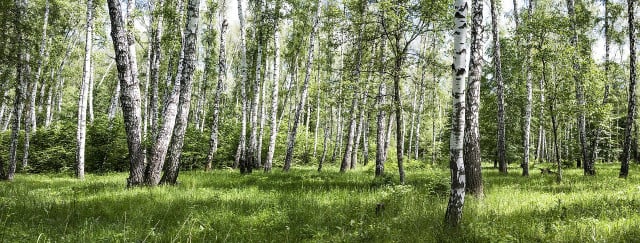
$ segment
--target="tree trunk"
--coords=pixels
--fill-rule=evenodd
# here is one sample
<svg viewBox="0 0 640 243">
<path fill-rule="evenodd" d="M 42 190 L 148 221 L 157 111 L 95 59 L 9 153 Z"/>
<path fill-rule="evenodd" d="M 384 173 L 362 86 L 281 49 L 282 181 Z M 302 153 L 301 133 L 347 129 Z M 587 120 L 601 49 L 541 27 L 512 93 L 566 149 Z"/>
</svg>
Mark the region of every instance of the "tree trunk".
<svg viewBox="0 0 640 243">
<path fill-rule="evenodd" d="M 397 162 L 399 174 L 400 182 L 403 185 L 405 181 L 405 176 L 403 164 L 404 138 L 404 128 L 403 119 L 402 112 L 403 114 L 402 101 L 400 95 L 401 70 L 404 57 L 404 53 L 396 53 L 394 64 L 393 80 L 394 82 L 394 93 L 393 100 L 396 119 L 396 140 Z M 399 43 L 400 37 L 396 35 L 396 47 L 399 47 Z"/>
<path fill-rule="evenodd" d="M 586 103 L 584 95 L 584 85 L 579 73 L 581 68 L 578 60 L 580 56 L 577 50 L 578 48 L 578 40 L 574 7 L 574 0 L 567 0 L 567 6 L 569 17 L 571 20 L 571 27 L 572 37 L 570 40 L 571 44 L 574 48 L 572 62 L 573 60 L 573 66 L 576 94 L 576 98 L 578 105 L 578 128 L 581 151 L 581 157 L 584 164 L 584 175 L 595 175 L 595 169 L 593 164 L 590 159 L 587 146 L 586 123 L 585 115 Z"/>
<path fill-rule="evenodd" d="M 619 177 L 622 178 L 627 178 L 629 170 L 631 136 L 631 130 L 634 123 L 636 100 L 635 88 L 636 86 L 636 60 L 634 19 L 634 8 L 635 0 L 628 0 L 628 28 L 630 56 L 630 68 L 628 100 L 628 107 L 626 121 L 625 120 L 624 138 L 621 167 Z"/>
<path fill-rule="evenodd" d="M 9 167 L 5 179 L 11 181 L 14 179 L 17 161 L 17 156 L 18 138 L 24 105 L 24 101 L 26 97 L 27 85 L 29 83 L 30 71 L 30 56 L 27 48 L 24 43 L 27 17 L 27 7 L 28 5 L 26 0 L 15 0 L 16 8 L 15 27 L 19 30 L 17 41 L 19 50 L 16 68 L 16 77 L 17 82 L 15 88 L 15 95 L 13 120 L 10 140 L 9 161 Z M 3 172 L 5 168 L 0 168 Z"/>
<path fill-rule="evenodd" d="M 353 151 L 354 140 L 356 129 L 357 122 L 356 120 L 357 114 L 358 98 L 358 94 L 354 92 L 352 100 L 351 109 L 349 113 L 351 116 L 349 124 L 349 131 L 347 139 L 347 143 L 345 148 L 344 155 L 343 159 L 341 163 L 340 172 L 344 172 L 348 169 L 352 167 L 351 155 Z"/>
<path fill-rule="evenodd" d="M 174 185 L 177 181 L 179 170 L 180 160 L 184 142 L 184 138 L 188 124 L 188 120 L 190 108 L 192 92 L 192 81 L 197 59 L 197 45 L 199 18 L 199 14 L 200 0 L 190 0 L 187 9 L 187 20 L 184 29 L 184 41 L 183 48 L 184 58 L 180 86 L 180 94 L 178 111 L 176 124 L 173 131 L 173 137 L 171 141 L 170 149 L 169 164 L 166 166 L 161 183 Z"/>
<path fill-rule="evenodd" d="M 606 106 L 608 101 L 609 91 L 609 63 L 610 49 L 609 16 L 609 0 L 604 0 L 604 25 L 605 47 L 605 55 L 604 66 L 605 86 L 604 95 L 602 103 L 602 106 Z M 599 142 L 602 131 L 602 126 L 605 124 L 597 124 L 595 135 L 592 141 L 591 148 L 591 161 L 595 164 L 598 158 L 599 146 Z"/>
<path fill-rule="evenodd" d="M 464 157 L 465 175 L 467 180 L 466 191 L 477 198 L 484 198 L 482 175 L 482 170 L 480 148 L 479 118 L 480 102 L 480 84 L 482 76 L 482 57 L 483 53 L 482 40 L 483 0 L 472 0 L 472 16 L 470 57 L 468 85 L 466 92 L 466 100 L 467 104 L 465 113 L 466 117 L 464 135 Z"/>
<path fill-rule="evenodd" d="M 498 112 L 497 116 L 498 124 L 498 137 L 497 142 L 498 148 L 498 161 L 500 174 L 501 173 L 507 174 L 506 151 L 505 137 L 504 104 L 504 86 L 502 74 L 500 44 L 496 8 L 495 0 L 491 0 L 492 35 L 493 36 L 494 54 L 494 73 L 497 84 L 497 92 Z"/>
<path fill-rule="evenodd" d="M 44 59 L 48 56 L 45 56 L 45 52 L 47 41 L 47 31 L 49 12 L 49 1 L 47 0 L 45 2 L 45 8 L 43 30 L 42 38 L 38 58 L 37 71 L 34 79 L 31 85 L 30 91 L 28 96 L 29 100 L 27 108 L 27 116 L 25 120 L 25 132 L 24 149 L 23 147 L 24 154 L 22 164 L 23 169 L 27 167 L 29 158 L 30 142 L 30 135 L 33 131 L 35 134 L 37 126 L 36 99 L 38 88 L 39 81 L 42 73 Z M 29 91 L 28 87 L 25 91 Z"/>
<path fill-rule="evenodd" d="M 413 97 L 410 113 L 411 117 L 409 133 L 409 140 L 406 153 L 409 159 L 411 157 L 412 153 L 414 132 L 415 130 L 415 124 L 417 109 L 418 96 L 419 88 L 415 87 L 415 83 L 413 87 L 414 92 Z"/>
<path fill-rule="evenodd" d="M 243 174 L 252 172 L 252 166 L 249 162 L 246 157 L 246 144 L 247 122 L 247 109 L 249 108 L 247 102 L 248 100 L 246 92 L 247 80 L 247 74 L 246 39 L 246 35 L 244 19 L 244 15 L 242 7 L 242 1 L 238 0 L 238 13 L 240 25 L 240 36 L 241 62 L 240 71 L 241 85 L 242 107 L 241 132 L 239 141 L 238 150 L 239 154 L 237 154 L 236 159 L 240 167 L 240 172 Z"/>
<path fill-rule="evenodd" d="M 79 92 L 78 110 L 77 131 L 76 172 L 76 177 L 81 180 L 84 179 L 85 153 L 86 131 L 86 126 L 87 108 L 89 87 L 91 72 L 93 28 L 93 0 L 87 0 L 87 6 L 86 19 L 87 17 L 86 31 L 85 54 L 84 59 L 83 76 Z"/>
<path fill-rule="evenodd" d="M 220 33 L 219 55 L 218 62 L 218 77 L 215 95 L 214 98 L 213 119 L 210 138 L 209 149 L 207 156 L 205 170 L 210 170 L 212 167 L 212 162 L 216 154 L 219 141 L 218 136 L 219 123 L 220 103 L 222 94 L 224 90 L 224 82 L 226 79 L 226 35 L 228 24 L 226 17 L 226 0 L 222 0 L 220 11 L 221 18 Z"/>
<path fill-rule="evenodd" d="M 310 35 L 309 44 L 308 57 L 306 67 L 304 84 L 303 84 L 301 97 L 296 109 L 294 119 L 293 127 L 289 134 L 285 159 L 283 171 L 289 171 L 291 164 L 293 155 L 293 151 L 295 143 L 298 124 L 300 120 L 301 111 L 304 110 L 304 105 L 307 99 L 308 87 L 313 61 L 313 56 L 315 44 L 315 38 L 318 26 L 320 12 L 321 10 L 320 1 L 316 3 L 317 9 L 313 21 L 313 27 Z"/>
<path fill-rule="evenodd" d="M 269 172 L 272 167 L 272 163 L 274 155 L 276 142 L 278 127 L 278 121 L 277 117 L 278 105 L 280 74 L 280 43 L 278 23 L 279 21 L 278 15 L 276 14 L 273 27 L 274 31 L 274 50 L 273 73 L 273 85 L 271 105 L 271 114 L 270 135 L 268 151 L 266 160 L 264 164 L 264 171 Z M 275 8 L 275 13 L 278 13 L 280 5 L 279 4 L 280 1 L 276 1 Z"/>
<path fill-rule="evenodd" d="M 454 74 L 454 78 L 452 82 L 453 111 L 450 148 L 451 189 L 450 196 L 445 216 L 445 223 L 451 227 L 457 227 L 461 221 L 464 202 L 466 177 L 463 157 L 465 118 L 465 81 L 467 73 L 466 66 L 467 62 L 466 51 L 466 45 L 468 4 L 466 0 L 456 0 L 454 5 L 455 13 L 454 51 L 454 62 L 452 66 Z M 492 10 L 495 8 L 492 0 Z"/>
<path fill-rule="evenodd" d="M 158 104 L 159 100 L 159 87 L 160 65 L 162 57 L 161 39 L 163 28 L 163 14 L 164 0 L 151 1 L 152 10 L 151 13 L 152 28 L 151 35 L 151 42 L 150 46 L 151 50 L 151 56 L 149 62 L 149 79 L 151 91 L 148 95 L 149 99 L 148 106 L 149 126 L 151 129 L 150 138 L 155 140 L 158 131 L 159 111 L 158 113 L 159 108 Z"/>
<path fill-rule="evenodd" d="M 263 6 L 262 0 L 258 0 L 258 4 L 257 9 L 260 10 L 257 14 L 256 38 L 257 44 L 257 50 L 255 72 L 255 81 L 253 85 L 253 98 L 250 109 L 250 122 L 251 130 L 249 140 L 249 146 L 247 150 L 247 155 L 246 157 L 248 165 L 258 169 L 261 166 L 257 159 L 257 152 L 258 143 L 257 139 L 258 135 L 258 113 L 260 97 L 261 76 L 262 62 L 262 35 L 260 26 L 262 23 L 262 18 Z"/>
<path fill-rule="evenodd" d="M 144 158 L 142 142 L 141 125 L 140 92 L 137 77 L 132 75 L 129 57 L 129 43 L 123 21 L 119 0 L 108 0 L 108 5 L 111 22 L 111 34 L 113 41 L 116 56 L 116 60 L 121 89 L 121 101 L 128 147 L 130 162 L 130 174 L 127 183 L 128 187 L 138 186 L 143 183 L 144 175 Z"/>
<path fill-rule="evenodd" d="M 532 110 L 533 91 L 532 82 L 532 66 L 531 68 L 532 59 L 531 48 L 525 48 L 527 49 L 525 65 L 526 77 L 526 93 L 527 91 L 525 110 L 525 117 L 523 128 L 523 160 L 521 164 L 522 172 L 522 176 L 529 176 L 529 167 L 530 137 Z M 531 22 L 532 8 L 532 0 L 529 0 L 528 11 L 528 17 Z M 530 32 L 527 36 L 526 45 L 527 47 L 531 46 L 532 35 Z"/>
</svg>

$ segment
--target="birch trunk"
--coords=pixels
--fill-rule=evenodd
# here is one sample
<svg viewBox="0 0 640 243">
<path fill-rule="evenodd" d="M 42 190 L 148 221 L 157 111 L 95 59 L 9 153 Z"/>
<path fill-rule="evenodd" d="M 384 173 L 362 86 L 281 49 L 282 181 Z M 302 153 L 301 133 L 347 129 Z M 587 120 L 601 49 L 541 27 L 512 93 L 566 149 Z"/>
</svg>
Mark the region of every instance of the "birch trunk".
<svg viewBox="0 0 640 243">
<path fill-rule="evenodd" d="M 379 57 L 381 65 L 378 71 L 380 78 L 380 83 L 378 89 L 378 94 L 376 98 L 376 106 L 378 111 L 377 118 L 376 141 L 376 151 L 375 174 L 376 178 L 384 175 L 384 164 L 386 156 L 385 147 L 386 136 L 385 119 L 386 116 L 385 111 L 386 86 L 385 79 L 385 72 L 384 65 L 386 62 L 386 57 L 384 53 L 385 49 L 386 39 L 382 37 L 380 48 L 380 57 Z"/>
<path fill-rule="evenodd" d="M 315 38 L 318 26 L 319 20 L 320 11 L 321 11 L 320 1 L 317 1 L 316 8 L 316 12 L 313 21 L 313 27 L 310 35 L 309 44 L 308 56 L 306 66 L 305 77 L 301 96 L 295 112 L 294 121 L 292 129 L 289 134 L 285 159 L 283 171 L 289 171 L 291 164 L 293 155 L 293 151 L 295 143 L 298 124 L 300 120 L 301 111 L 304 110 L 304 105 L 306 101 L 307 97 L 309 81 L 313 62 L 313 58 L 315 43 Z"/>
<path fill-rule="evenodd" d="M 16 69 L 16 77 L 17 82 L 15 88 L 15 93 L 12 128 L 11 131 L 9 158 L 9 167 L 5 179 L 9 181 L 13 180 L 15 175 L 17 160 L 18 137 L 19 133 L 24 105 L 24 101 L 26 97 L 27 85 L 29 83 L 30 69 L 29 60 L 30 62 L 30 56 L 27 48 L 24 43 L 25 39 L 25 29 L 27 18 L 27 7 L 28 5 L 26 0 L 16 0 L 16 14 L 19 16 L 15 18 L 15 26 L 19 31 L 17 39 L 19 51 Z M 4 168 L 0 168 L 0 171 L 4 171 Z"/>
<path fill-rule="evenodd" d="M 358 97 L 357 93 L 354 93 L 352 100 L 351 109 L 349 113 L 351 116 L 349 124 L 349 131 L 347 139 L 347 143 L 345 148 L 344 155 L 343 159 L 341 163 L 340 172 L 344 172 L 348 169 L 352 167 L 351 155 L 352 155 L 354 143 L 357 122 L 356 117 L 357 117 Z"/>
<path fill-rule="evenodd" d="M 466 100 L 467 104 L 465 113 L 466 117 L 464 135 L 464 159 L 465 173 L 467 181 L 465 191 L 478 198 L 484 198 L 483 188 L 480 143 L 479 121 L 480 99 L 480 90 L 483 64 L 482 57 L 483 53 L 482 38 L 483 5 L 482 0 L 472 0 L 472 14 L 471 39 L 469 72 L 468 85 L 466 92 Z"/>
<path fill-rule="evenodd" d="M 279 21 L 278 15 L 280 6 L 278 1 L 276 1 L 275 12 L 276 14 L 274 22 L 274 50 L 273 73 L 273 85 L 271 107 L 271 113 L 270 134 L 269 145 L 268 149 L 267 156 L 264 166 L 264 171 L 269 172 L 272 167 L 272 163 L 274 155 L 276 142 L 278 127 L 277 111 L 278 109 L 279 85 L 280 73 L 280 44 L 278 23 Z"/>
<path fill-rule="evenodd" d="M 187 9 L 187 18 L 184 29 L 184 40 L 183 49 L 184 57 L 180 82 L 180 93 L 178 110 L 176 123 L 173 132 L 173 136 L 171 140 L 169 162 L 168 166 L 165 166 L 165 170 L 161 182 L 163 184 L 176 184 L 179 173 L 180 160 L 184 142 L 184 138 L 188 124 L 192 92 L 192 84 L 193 76 L 197 59 L 197 50 L 200 0 L 190 0 Z"/>
<path fill-rule="evenodd" d="M 605 80 L 605 85 L 604 96 L 602 102 L 602 106 L 606 106 L 608 101 L 609 91 L 609 61 L 610 49 L 609 16 L 609 0 L 604 0 L 604 24 L 605 46 L 605 58 L 604 62 Z M 602 131 L 602 126 L 605 124 L 598 124 L 596 130 L 594 138 L 591 145 L 591 160 L 594 164 L 598 160 L 599 147 L 599 142 Z"/>
<path fill-rule="evenodd" d="M 252 165 L 247 161 L 246 155 L 247 111 L 248 108 L 246 91 L 247 81 L 246 38 L 244 18 L 244 15 L 242 7 L 242 0 L 238 0 L 238 11 L 240 26 L 240 34 L 241 64 L 240 71 L 241 85 L 242 107 L 241 132 L 239 141 L 238 150 L 239 154 L 237 154 L 236 159 L 240 167 L 240 171 L 242 174 L 247 173 L 251 173 L 252 169 Z"/>
<path fill-rule="evenodd" d="M 46 46 L 47 42 L 47 31 L 49 12 L 49 1 L 47 0 L 45 2 L 45 8 L 43 30 L 42 38 L 39 52 L 38 57 L 37 71 L 34 79 L 31 86 L 29 96 L 28 94 L 29 100 L 27 114 L 25 121 L 25 135 L 24 146 L 23 150 L 24 152 L 22 164 L 22 168 L 26 168 L 28 164 L 30 148 L 30 134 L 36 132 L 37 125 L 36 100 L 39 82 L 42 72 L 44 59 L 45 60 L 48 55 L 45 55 Z"/>
<path fill-rule="evenodd" d="M 451 192 L 445 216 L 445 223 L 451 227 L 457 227 L 461 221 L 464 202 L 466 177 L 463 158 L 465 118 L 465 81 L 467 74 L 467 47 L 466 38 L 468 26 L 467 20 L 468 8 L 468 4 L 466 0 L 456 0 L 454 5 L 455 13 L 454 52 L 454 62 L 452 66 L 454 75 L 452 82 L 453 112 L 450 145 Z"/>
<path fill-rule="evenodd" d="M 257 151 L 258 143 L 257 139 L 258 133 L 258 114 L 260 95 L 261 78 L 262 60 L 262 34 L 259 26 L 258 26 L 256 30 L 257 48 L 255 78 L 253 86 L 253 99 L 251 105 L 250 122 L 251 130 L 249 140 L 249 146 L 247 150 L 247 157 L 246 157 L 248 165 L 254 168 L 258 168 L 261 166 L 257 159 L 259 151 Z M 258 0 L 258 9 L 261 10 L 257 13 L 258 17 L 258 25 L 262 22 L 261 18 L 261 14 L 264 10 L 262 0 Z"/>
<path fill-rule="evenodd" d="M 163 17 L 162 10 L 164 6 L 164 0 L 151 1 L 152 10 L 151 17 L 152 24 L 151 39 L 150 49 L 151 47 L 151 54 L 149 62 L 149 79 L 151 92 L 148 95 L 149 98 L 148 107 L 149 127 L 151 128 L 150 137 L 153 141 L 156 137 L 158 129 L 159 114 L 158 110 L 159 110 L 158 104 L 159 100 L 159 87 L 160 65 L 162 57 L 161 39 L 163 28 Z"/>
<path fill-rule="evenodd" d="M 220 18 L 221 22 L 220 29 L 220 42 L 219 47 L 218 70 L 218 78 L 216 87 L 216 91 L 214 96 L 213 119 L 210 138 L 209 149 L 207 156 L 205 170 L 210 170 L 212 167 L 212 163 L 216 154 L 219 141 L 218 136 L 219 123 L 220 103 L 222 94 L 224 90 L 224 82 L 226 79 L 226 33 L 228 25 L 226 17 L 226 0 L 222 0 L 220 11 Z"/>
<path fill-rule="evenodd" d="M 88 100 L 89 87 L 91 72 L 93 28 L 93 0 L 87 0 L 86 25 L 85 54 L 84 59 L 83 76 L 80 87 L 79 94 L 78 108 L 77 131 L 76 172 L 76 178 L 84 180 L 85 155 L 87 106 Z"/>
<path fill-rule="evenodd" d="M 581 151 L 581 157 L 584 164 L 583 168 L 585 175 L 595 175 L 595 168 L 589 157 L 586 130 L 586 122 L 585 115 L 586 103 L 584 95 L 584 85 L 579 73 L 581 69 L 578 59 L 580 58 L 577 50 L 578 48 L 578 40 L 575 15 L 574 0 L 567 0 L 567 6 L 569 17 L 571 20 L 571 24 L 572 38 L 569 40 L 574 48 L 573 55 L 573 70 L 574 72 L 573 77 L 575 81 L 576 98 L 578 105 L 578 128 Z"/>
<path fill-rule="evenodd" d="M 131 65 L 129 58 L 129 43 L 123 21 L 120 3 L 118 0 L 108 0 L 108 5 L 111 22 L 111 34 L 113 41 L 116 56 L 116 60 L 121 89 L 121 101 L 128 147 L 130 162 L 130 174 L 127 180 L 127 187 L 139 186 L 143 183 L 144 175 L 144 158 L 142 142 L 140 96 L 139 83 L 136 76 L 132 76 Z"/>
<path fill-rule="evenodd" d="M 634 123 L 636 103 L 635 98 L 636 100 L 636 57 L 634 27 L 634 8 L 635 0 L 628 0 L 628 31 L 630 55 L 629 89 L 628 96 L 628 109 L 625 124 L 623 150 L 621 167 L 619 177 L 622 178 L 627 178 L 629 170 L 631 136 L 631 129 Z"/>
<path fill-rule="evenodd" d="M 507 174 L 506 151 L 505 127 L 504 94 L 504 86 L 502 74 L 500 44 L 495 0 L 491 0 L 492 35 L 493 39 L 494 55 L 494 73 L 497 84 L 497 92 L 498 112 L 497 116 L 498 124 L 498 134 L 497 143 L 499 171 L 504 174 Z"/>
<path fill-rule="evenodd" d="M 532 57 L 531 48 L 525 48 L 527 49 L 525 65 L 526 77 L 526 88 L 527 94 L 526 98 L 525 113 L 523 141 L 523 161 L 521 164 L 522 172 L 522 176 L 529 176 L 530 141 L 530 137 L 532 110 L 533 91 L 532 82 L 532 69 L 531 65 L 532 61 Z M 532 1 L 534 0 L 529 0 L 528 11 L 528 15 L 529 21 L 531 21 L 532 9 Z M 532 34 L 528 34 L 526 38 L 526 47 L 532 46 L 531 45 Z"/>
</svg>

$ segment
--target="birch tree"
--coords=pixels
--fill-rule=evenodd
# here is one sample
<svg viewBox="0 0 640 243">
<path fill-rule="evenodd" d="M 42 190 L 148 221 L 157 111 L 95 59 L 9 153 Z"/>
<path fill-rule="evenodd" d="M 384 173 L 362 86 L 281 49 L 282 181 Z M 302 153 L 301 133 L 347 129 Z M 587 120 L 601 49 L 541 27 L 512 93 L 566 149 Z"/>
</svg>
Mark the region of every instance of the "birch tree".
<svg viewBox="0 0 640 243">
<path fill-rule="evenodd" d="M 125 28 L 120 4 L 119 0 L 107 0 L 111 24 L 111 35 L 116 56 L 116 60 L 121 90 L 121 101 L 128 147 L 130 164 L 129 178 L 127 180 L 127 186 L 130 187 L 142 185 L 144 181 L 144 158 L 142 142 L 140 97 L 139 82 L 136 76 L 132 75 L 129 57 L 129 42 Z"/>
<path fill-rule="evenodd" d="M 308 89 L 311 70 L 313 63 L 314 52 L 315 42 L 315 38 L 318 26 L 321 9 L 320 1 L 317 1 L 315 15 L 314 15 L 311 33 L 309 39 L 309 47 L 306 66 L 305 77 L 302 89 L 302 93 L 296 109 L 293 121 L 293 126 L 288 136 L 287 146 L 283 171 L 289 171 L 293 157 L 293 149 L 294 149 L 297 132 L 298 124 L 300 120 L 301 112 L 305 108 L 304 105 L 305 105 L 308 93 Z"/>
<path fill-rule="evenodd" d="M 465 113 L 466 117 L 464 135 L 464 163 L 467 182 L 465 190 L 478 198 L 482 198 L 484 193 L 483 190 L 481 158 L 480 149 L 479 113 L 480 107 L 480 84 L 482 77 L 482 67 L 483 63 L 482 56 L 483 52 L 482 39 L 483 4 L 482 0 L 472 0 L 472 14 L 471 37 L 469 73 L 468 84 L 466 92 L 466 100 L 467 104 Z"/>
<path fill-rule="evenodd" d="M 468 29 L 467 17 L 468 11 L 468 2 L 465 0 L 456 0 L 454 4 L 454 15 L 455 19 L 454 32 L 454 61 L 452 68 L 454 74 L 452 84 L 453 111 L 450 145 L 451 192 L 445 216 L 445 223 L 451 227 L 457 227 L 461 221 L 464 202 L 466 177 L 463 158 L 465 118 L 465 111 L 466 107 L 465 98 L 465 81 L 467 74 L 467 49 L 466 37 Z M 494 8 L 493 4 L 492 0 L 492 8 Z"/>
<path fill-rule="evenodd" d="M 92 53 L 93 27 L 93 0 L 87 0 L 86 25 L 86 32 L 85 51 L 83 72 L 83 76 L 80 87 L 78 105 L 77 133 L 76 170 L 76 177 L 79 179 L 84 179 L 85 167 L 86 126 L 88 96 L 91 74 Z"/>
<path fill-rule="evenodd" d="M 634 123 L 636 104 L 636 90 L 635 92 L 636 84 L 636 51 L 635 49 L 636 43 L 634 20 L 634 7 L 636 0 L 627 0 L 628 26 L 628 32 L 630 56 L 629 69 L 629 80 L 628 103 L 627 116 L 625 120 L 624 137 L 623 136 L 624 141 L 623 146 L 621 167 L 619 177 L 622 178 L 627 178 L 629 171 L 630 150 L 631 138 L 631 130 Z"/>
</svg>

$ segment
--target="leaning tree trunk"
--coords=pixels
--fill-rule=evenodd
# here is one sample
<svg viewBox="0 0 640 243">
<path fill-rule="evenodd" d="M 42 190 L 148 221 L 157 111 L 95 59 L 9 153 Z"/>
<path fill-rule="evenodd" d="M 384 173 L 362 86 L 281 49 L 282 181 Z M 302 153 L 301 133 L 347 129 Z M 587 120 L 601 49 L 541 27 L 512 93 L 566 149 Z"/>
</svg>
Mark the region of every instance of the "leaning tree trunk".
<svg viewBox="0 0 640 243">
<path fill-rule="evenodd" d="M 635 86 L 636 88 L 636 59 L 634 19 L 634 8 L 635 0 L 628 0 L 628 27 L 630 55 L 630 68 L 628 104 L 628 108 L 624 133 L 624 143 L 621 167 L 619 177 L 622 178 L 627 178 L 629 170 L 631 136 L 631 131 L 634 121 L 636 101 Z"/>
<path fill-rule="evenodd" d="M 226 79 L 226 33 L 228 25 L 225 12 L 226 12 L 226 1 L 223 0 L 221 4 L 220 13 L 221 17 L 220 34 L 219 54 L 218 63 L 218 77 L 215 95 L 214 96 L 213 119 L 210 138 L 209 149 L 206 160 L 206 165 L 205 170 L 210 170 L 212 167 L 212 163 L 217 151 L 219 141 L 218 137 L 220 106 L 221 97 L 224 90 L 224 82 Z"/>
<path fill-rule="evenodd" d="M 111 34 L 113 41 L 119 78 L 121 89 L 121 101 L 128 147 L 130 162 L 129 178 L 127 180 L 127 187 L 140 186 L 144 181 L 144 158 L 142 142 L 141 125 L 141 118 L 140 95 L 139 83 L 136 77 L 132 75 L 129 57 L 129 43 L 123 21 L 121 8 L 119 0 L 108 0 L 108 5 L 111 24 Z"/>
<path fill-rule="evenodd" d="M 316 3 L 317 8 L 313 22 L 313 27 L 310 35 L 309 44 L 308 56 L 306 66 L 305 77 L 300 100 L 298 104 L 295 112 L 293 126 L 289 134 L 288 139 L 287 147 L 283 171 L 289 171 L 291 164 L 293 155 L 293 151 L 295 143 L 298 124 L 300 120 L 301 111 L 304 110 L 304 105 L 307 98 L 309 81 L 313 62 L 313 56 L 315 44 L 315 39 L 318 26 L 320 12 L 321 10 L 320 0 Z"/>
<path fill-rule="evenodd" d="M 505 174 L 507 173 L 505 134 L 505 123 L 504 116 L 505 118 L 504 103 L 504 86 L 502 74 L 501 56 L 500 49 L 500 43 L 498 31 L 498 26 L 495 2 L 495 0 L 491 0 L 492 35 L 493 36 L 494 56 L 494 73 L 497 84 L 497 92 L 498 112 L 497 116 L 498 124 L 498 134 L 497 143 L 499 171 Z"/>
<path fill-rule="evenodd" d="M 266 160 L 264 164 L 264 171 L 267 172 L 271 171 L 275 149 L 278 128 L 277 113 L 278 108 L 279 86 L 280 72 L 279 68 L 280 56 L 280 43 L 278 23 L 278 18 L 276 15 L 274 22 L 274 50 L 273 73 L 273 85 L 271 109 L 271 118 L 269 146 Z M 279 11 L 279 6 L 276 2 L 276 13 L 280 12 Z"/>
<path fill-rule="evenodd" d="M 576 26 L 576 21 L 574 5 L 574 0 L 567 0 L 567 7 L 569 16 L 571 20 L 571 28 L 572 36 L 570 40 L 571 44 L 574 48 L 572 62 L 573 60 L 573 70 L 574 72 L 573 77 L 575 81 L 576 98 L 578 105 L 578 126 L 579 138 L 581 149 L 581 158 L 584 163 L 583 169 L 585 175 L 595 175 L 595 170 L 594 165 L 590 159 L 588 151 L 589 149 L 587 143 L 585 111 L 586 107 L 586 103 L 584 95 L 584 85 L 579 73 L 581 68 L 579 62 L 580 56 L 578 52 L 578 36 Z"/>
<path fill-rule="evenodd" d="M 182 152 L 184 142 L 184 138 L 188 124 L 188 120 L 192 93 L 192 81 L 197 59 L 197 45 L 199 18 L 199 12 L 200 0 L 190 0 L 187 9 L 187 20 L 184 29 L 184 40 L 183 49 L 184 57 L 180 82 L 180 93 L 178 111 L 170 147 L 169 165 L 165 166 L 165 170 L 161 182 L 163 184 L 176 184 L 179 172 L 180 159 Z"/>
<path fill-rule="evenodd" d="M 78 106 L 77 132 L 76 171 L 76 177 L 79 179 L 84 179 L 85 155 L 86 131 L 86 126 L 87 108 L 89 87 L 91 72 L 91 64 L 93 29 L 93 0 L 87 0 L 87 6 L 86 19 L 87 17 L 86 30 L 85 53 L 84 59 L 83 76 L 82 81 L 80 86 Z"/>
<path fill-rule="evenodd" d="M 30 67 L 29 62 L 30 56 L 27 48 L 24 43 L 25 39 L 24 35 L 27 18 L 27 0 L 16 0 L 16 9 L 15 26 L 19 31 L 17 39 L 19 52 L 16 68 L 16 73 L 17 81 L 15 89 L 15 97 L 13 115 L 13 119 L 10 142 L 9 159 L 9 167 L 6 176 L 7 180 L 12 181 L 15 175 L 17 160 L 17 156 L 18 138 L 23 110 L 26 96 L 28 80 L 30 75 Z M 5 168 L 0 168 L 3 172 Z"/>
<path fill-rule="evenodd" d="M 480 98 L 480 84 L 482 76 L 482 67 L 483 63 L 482 58 L 482 33 L 483 5 L 482 0 L 472 0 L 472 9 L 471 46 L 471 60 L 469 66 L 469 71 L 468 86 L 466 92 L 466 98 L 467 104 L 465 112 L 466 116 L 464 136 L 464 163 L 467 182 L 465 190 L 475 197 L 480 198 L 484 196 L 483 188 L 480 146 L 479 120 Z"/>
<path fill-rule="evenodd" d="M 457 227 L 461 221 L 464 202 L 466 177 L 463 157 L 465 118 L 465 81 L 467 73 L 466 46 L 468 4 L 466 0 L 456 0 L 454 5 L 455 11 L 454 53 L 454 62 L 452 66 L 454 74 L 452 84 L 453 112 L 450 145 L 451 192 L 445 216 L 445 223 L 451 227 Z M 493 0 L 492 1 L 492 10 L 494 7 Z"/>
</svg>

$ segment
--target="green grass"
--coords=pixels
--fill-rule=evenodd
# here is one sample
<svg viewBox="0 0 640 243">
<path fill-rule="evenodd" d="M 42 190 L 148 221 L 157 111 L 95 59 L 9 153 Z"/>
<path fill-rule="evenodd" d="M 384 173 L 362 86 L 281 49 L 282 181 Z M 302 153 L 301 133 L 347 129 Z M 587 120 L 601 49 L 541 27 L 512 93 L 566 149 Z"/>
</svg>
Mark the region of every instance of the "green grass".
<svg viewBox="0 0 640 243">
<path fill-rule="evenodd" d="M 124 189 L 126 174 L 88 175 L 85 181 L 78 181 L 65 174 L 17 175 L 14 182 L 0 182 L 0 242 L 85 242 L 89 241 L 208 242 L 288 242 L 311 241 L 364 242 L 509 242 L 590 242 L 594 241 L 631 242 L 640 240 L 640 176 L 636 174 L 640 167 L 633 165 L 628 180 L 617 179 L 618 164 L 597 164 L 598 176 L 585 178 L 579 169 L 565 170 L 564 182 L 556 185 L 554 176 L 539 175 L 534 169 L 530 178 L 522 178 L 517 167 L 510 168 L 511 174 L 504 177 L 491 168 L 484 168 L 486 198 L 482 202 L 467 196 L 462 225 L 455 233 L 445 229 L 442 223 L 448 195 L 448 169 L 409 165 L 406 186 L 393 185 L 397 179 L 393 168 L 386 169 L 394 180 L 374 180 L 371 166 L 341 174 L 331 167 L 320 174 L 310 167 L 297 167 L 287 174 L 276 170 L 268 175 L 261 172 L 243 176 L 236 171 L 216 171 L 209 173 L 194 171 L 181 173 L 179 185 L 174 187 Z M 377 203 L 384 203 L 385 209 L 380 215 L 375 211 Z"/>
</svg>

